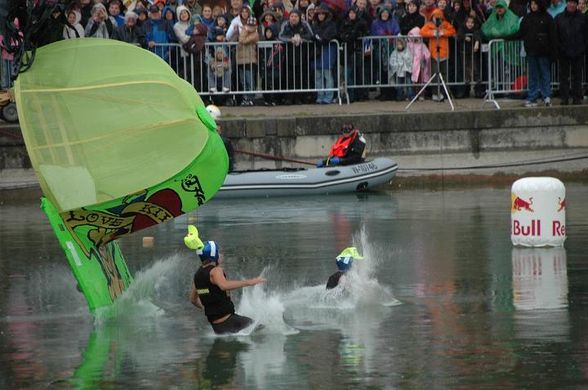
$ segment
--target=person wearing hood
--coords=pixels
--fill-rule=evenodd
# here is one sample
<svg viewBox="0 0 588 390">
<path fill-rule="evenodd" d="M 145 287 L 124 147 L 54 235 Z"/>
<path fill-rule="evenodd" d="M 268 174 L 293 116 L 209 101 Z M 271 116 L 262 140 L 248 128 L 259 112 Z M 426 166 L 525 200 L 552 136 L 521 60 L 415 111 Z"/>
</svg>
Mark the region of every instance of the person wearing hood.
<svg viewBox="0 0 588 390">
<path fill-rule="evenodd" d="M 301 14 L 302 18 L 308 23 L 311 24 L 315 19 L 316 7 L 314 4 L 310 4 L 306 9 L 304 13 L 302 11 Z"/>
<path fill-rule="evenodd" d="M 452 37 L 456 35 L 456 31 L 453 25 L 446 20 L 443 12 L 439 9 L 435 9 L 431 15 L 432 20 L 426 23 L 421 30 L 421 34 L 423 38 L 429 38 L 429 51 L 434 60 L 434 73 L 437 73 L 441 75 L 447 75 L 447 67 L 449 56 L 449 37 Z M 445 98 L 439 90 L 437 94 L 433 94 L 433 100 L 441 101 Z"/>
<path fill-rule="evenodd" d="M 326 4 L 321 4 L 316 13 L 316 19 L 312 25 L 316 46 L 316 52 L 317 56 L 314 61 L 315 77 L 315 87 L 320 90 L 317 93 L 316 104 L 328 104 L 332 103 L 334 92 L 328 89 L 333 89 L 334 85 L 333 76 L 333 69 L 337 61 L 337 44 L 330 41 L 337 37 L 337 28 L 336 24 L 333 20 L 331 12 Z"/>
<path fill-rule="evenodd" d="M 347 12 L 339 27 L 339 39 L 347 46 L 346 55 L 346 64 L 345 68 L 346 74 L 345 78 L 347 87 L 346 91 L 350 102 L 367 99 L 367 92 L 365 88 L 353 88 L 351 87 L 361 85 L 365 67 L 363 52 L 363 42 L 359 39 L 369 35 L 369 26 L 365 18 L 359 18 L 357 7 L 352 6 Z"/>
<path fill-rule="evenodd" d="M 180 56 L 183 58 L 191 55 L 184 49 L 183 45 L 187 43 L 190 39 L 190 34 L 188 34 L 188 30 L 192 25 L 192 13 L 185 5 L 181 5 L 176 8 L 176 10 L 178 17 L 178 21 L 174 25 L 174 33 L 178 41 L 182 47 L 180 51 Z"/>
<path fill-rule="evenodd" d="M 184 238 L 184 242 L 189 249 L 196 250 L 201 263 L 193 278 L 190 299 L 191 303 L 199 309 L 203 310 L 215 334 L 226 334 L 237 333 L 254 323 L 251 318 L 236 314 L 234 305 L 229 295 L 229 291 L 264 283 L 266 280 L 260 276 L 251 279 L 235 280 L 228 280 L 222 266 L 223 260 L 219 245 L 214 241 L 208 241 L 202 242 L 198 237 L 198 232 L 196 226 L 188 225 L 188 233 Z"/>
<path fill-rule="evenodd" d="M 422 28 L 425 23 L 425 17 L 418 12 L 419 8 L 419 4 L 418 0 L 408 0 L 406 5 L 407 11 L 406 15 L 400 20 L 400 29 L 402 35 L 406 35 L 415 27 Z"/>
<path fill-rule="evenodd" d="M 92 17 L 89 19 L 85 29 L 85 36 L 90 37 L 108 39 L 112 36 L 115 26 L 109 18 L 105 6 L 101 3 L 96 3 L 92 8 Z"/>
<path fill-rule="evenodd" d="M 72 9 L 67 12 L 67 22 L 64 26 L 63 31 L 63 39 L 71 39 L 82 38 L 86 35 L 83 27 L 80 23 L 81 17 L 81 13 Z"/>
<path fill-rule="evenodd" d="M 259 59 L 260 73 L 262 85 L 262 90 L 267 91 L 283 89 L 281 83 L 285 80 L 284 67 L 284 44 L 280 43 L 272 43 L 278 40 L 279 26 L 274 23 L 265 28 L 263 32 L 262 40 L 270 43 L 261 42 L 258 46 L 259 53 L 258 55 Z M 284 95 L 280 93 L 263 93 L 264 104 L 268 106 L 274 106 L 281 103 Z"/>
<path fill-rule="evenodd" d="M 566 10 L 566 1 L 562 0 L 551 0 L 550 4 L 547 10 L 548 13 L 554 18 Z"/>
<path fill-rule="evenodd" d="M 163 20 L 167 21 L 168 24 L 173 28 L 173 27 L 177 21 L 176 13 L 175 9 L 166 5 L 162 10 L 162 16 Z M 175 39 L 175 35 L 171 41 L 172 42 L 177 42 Z"/>
<path fill-rule="evenodd" d="M 570 96 L 570 83 L 571 85 L 571 92 L 572 104 L 581 104 L 582 100 L 582 69 L 588 44 L 588 22 L 585 15 L 578 10 L 578 0 L 567 0 L 566 9 L 555 18 L 555 22 L 558 41 L 559 56 L 560 86 L 560 96 L 562 105 L 568 105 Z"/>
<path fill-rule="evenodd" d="M 251 9 L 248 5 L 243 5 L 239 13 L 239 17 L 233 18 L 229 26 L 226 37 L 226 41 L 234 42 L 238 41 L 239 37 L 239 33 L 241 32 L 248 21 L 249 17 L 253 16 Z"/>
<path fill-rule="evenodd" d="M 371 70 L 376 84 L 385 85 L 388 81 L 388 69 L 387 64 L 391 45 L 393 45 L 392 40 L 375 39 L 371 42 L 373 46 L 372 51 L 373 60 L 370 61 L 372 68 Z M 392 15 L 390 9 L 381 4 L 377 9 L 376 16 L 371 25 L 371 35 L 379 37 L 390 36 L 397 36 L 400 32 L 400 28 L 397 22 Z M 380 94 L 375 99 L 384 100 L 389 100 L 393 98 L 394 89 L 391 87 L 380 87 Z"/>
<path fill-rule="evenodd" d="M 192 18 L 190 22 L 193 23 L 196 21 L 196 17 L 201 14 L 202 10 L 201 6 L 198 2 L 198 0 L 186 0 L 183 4 L 190 12 Z M 176 9 L 176 13 L 179 18 L 179 12 L 177 12 L 177 7 Z"/>
<path fill-rule="evenodd" d="M 236 53 L 237 71 L 238 80 L 241 87 L 241 91 L 246 91 L 240 105 L 253 105 L 254 92 L 256 88 L 257 62 L 257 43 L 259 39 L 257 20 L 254 16 L 250 16 L 245 24 L 239 32 L 237 49 Z"/>
<path fill-rule="evenodd" d="M 277 24 L 277 19 L 276 14 L 272 11 L 268 9 L 263 13 L 259 19 L 260 23 L 261 30 L 260 33 L 262 37 L 263 37 L 265 33 L 265 29 L 272 25 Z"/>
<path fill-rule="evenodd" d="M 412 99 L 413 95 L 411 87 L 403 87 L 403 85 L 410 84 L 410 74 L 412 70 L 412 55 L 407 46 L 405 38 L 398 37 L 395 42 L 395 49 L 391 54 L 388 63 L 388 83 L 393 84 L 400 85 L 400 87 L 396 88 L 396 100 L 401 101 L 405 99 Z"/>
<path fill-rule="evenodd" d="M 487 40 L 498 39 L 509 39 L 519 31 L 519 19 L 517 15 L 509 9 L 505 0 L 497 0 L 494 9 L 486 21 L 482 25 L 481 30 L 483 38 Z"/>
<path fill-rule="evenodd" d="M 412 55 L 411 80 L 413 84 L 424 84 L 429 80 L 430 64 L 431 55 L 421 36 L 421 31 L 419 27 L 415 27 L 408 32 L 408 47 Z"/>
<path fill-rule="evenodd" d="M 139 46 L 143 48 L 147 48 L 147 43 L 144 31 L 141 27 L 137 25 L 138 16 L 135 12 L 131 11 L 127 11 L 124 18 L 125 22 L 124 25 L 119 27 L 115 29 L 112 38 L 117 40 L 122 41 Z"/>
<path fill-rule="evenodd" d="M 301 14 L 299 10 L 293 9 L 290 13 L 287 21 L 283 22 L 278 37 L 280 41 L 287 43 L 285 56 L 287 60 L 286 70 L 289 74 L 287 76 L 287 89 L 294 90 L 308 89 L 308 79 L 315 76 L 309 73 L 308 61 L 310 56 L 309 49 L 309 42 L 313 41 L 312 29 L 307 22 L 301 19 Z M 295 95 L 294 103 L 304 103 L 309 100 L 307 95 L 299 93 Z"/>
<path fill-rule="evenodd" d="M 530 5 L 530 13 L 524 16 L 520 24 L 520 28 L 516 37 L 523 40 L 528 66 L 528 91 L 525 106 L 529 107 L 533 107 L 537 106 L 536 100 L 542 95 L 546 107 L 551 105 L 551 61 L 556 58 L 556 52 L 557 40 L 554 20 L 547 12 L 544 0 L 531 0 Z"/>
</svg>

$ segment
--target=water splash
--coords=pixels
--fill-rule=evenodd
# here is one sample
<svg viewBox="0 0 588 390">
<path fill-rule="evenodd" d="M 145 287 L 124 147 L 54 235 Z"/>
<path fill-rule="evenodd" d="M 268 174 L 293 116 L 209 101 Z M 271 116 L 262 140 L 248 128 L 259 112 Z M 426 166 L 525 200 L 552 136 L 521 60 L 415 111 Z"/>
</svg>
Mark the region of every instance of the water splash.
<svg viewBox="0 0 588 390">
<path fill-rule="evenodd" d="M 141 320 L 147 318 L 153 319 L 165 316 L 167 311 L 172 310 L 182 302 L 178 300 L 178 286 L 185 286 L 186 282 L 183 277 L 185 274 L 182 269 L 186 263 L 184 258 L 176 254 L 168 258 L 157 261 L 151 267 L 137 272 L 129 288 L 109 307 L 102 308 L 96 311 L 95 323 L 98 324 L 115 318 L 117 322 Z"/>
</svg>

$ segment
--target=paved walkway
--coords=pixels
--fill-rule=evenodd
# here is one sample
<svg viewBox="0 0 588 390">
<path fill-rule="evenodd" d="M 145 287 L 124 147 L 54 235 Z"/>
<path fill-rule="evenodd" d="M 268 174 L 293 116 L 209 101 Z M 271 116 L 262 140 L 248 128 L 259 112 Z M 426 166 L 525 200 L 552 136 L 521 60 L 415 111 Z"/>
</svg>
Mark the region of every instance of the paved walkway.
<svg viewBox="0 0 588 390">
<path fill-rule="evenodd" d="M 252 106 L 238 107 L 224 106 L 219 107 L 224 118 L 271 117 L 314 116 L 359 114 L 396 113 L 401 114 L 425 112 L 447 112 L 452 110 L 448 101 L 440 102 L 435 102 L 431 100 L 415 101 L 407 111 L 406 106 L 410 103 L 406 101 L 401 102 L 372 100 L 363 102 L 357 102 L 350 104 L 337 104 L 323 105 L 313 104 L 290 106 Z M 486 110 L 497 110 L 492 102 L 486 102 L 482 99 L 469 98 L 467 99 L 454 99 L 453 101 L 456 112 Z M 528 109 L 523 107 L 524 100 L 508 99 L 502 99 L 498 101 L 502 110 L 515 108 Z"/>
</svg>

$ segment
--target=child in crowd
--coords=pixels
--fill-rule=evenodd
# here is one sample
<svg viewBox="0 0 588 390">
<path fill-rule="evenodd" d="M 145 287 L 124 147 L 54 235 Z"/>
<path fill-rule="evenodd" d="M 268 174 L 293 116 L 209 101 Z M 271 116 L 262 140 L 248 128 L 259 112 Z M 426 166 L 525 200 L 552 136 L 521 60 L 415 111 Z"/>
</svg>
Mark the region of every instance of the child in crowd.
<svg viewBox="0 0 588 390">
<path fill-rule="evenodd" d="M 411 72 L 412 72 L 413 60 L 411 51 L 406 46 L 406 42 L 404 38 L 398 36 L 395 43 L 395 50 L 391 53 L 388 64 L 388 83 L 400 85 L 410 84 Z M 400 101 L 412 98 L 412 87 L 401 86 L 396 88 L 396 100 Z"/>
<path fill-rule="evenodd" d="M 238 44 L 236 53 L 237 67 L 237 75 L 242 91 L 255 91 L 256 87 L 257 65 L 257 43 L 259 39 L 257 28 L 257 20 L 254 16 L 250 16 L 247 20 L 245 25 L 241 27 L 238 36 Z M 244 95 L 241 105 L 253 105 L 253 101 L 254 95 L 250 93 Z"/>
<path fill-rule="evenodd" d="M 220 15 L 215 19 L 215 23 L 211 30 L 209 34 L 209 40 L 212 42 L 224 42 L 226 39 L 226 35 L 228 27 L 227 24 L 227 20 L 224 15 Z"/>
<path fill-rule="evenodd" d="M 264 36 L 265 32 L 265 31 L 270 25 L 278 23 L 277 22 L 277 18 L 274 12 L 270 10 L 266 10 L 261 16 L 260 18 L 261 30 L 261 35 Z"/>
<path fill-rule="evenodd" d="M 458 29 L 458 40 L 460 44 L 460 52 L 464 54 L 463 64 L 464 62 L 465 84 L 465 93 L 464 97 L 468 97 L 470 94 L 470 88 L 474 88 L 474 92 L 477 97 L 481 97 L 478 95 L 483 92 L 483 88 L 480 84 L 480 68 L 479 70 L 481 47 L 481 36 L 479 27 L 477 26 L 475 17 L 471 16 L 467 16 L 464 24 Z"/>
<path fill-rule="evenodd" d="M 277 90 L 281 89 L 280 82 L 285 83 L 285 78 L 283 65 L 284 63 L 284 48 L 282 43 L 272 43 L 278 40 L 279 26 L 276 24 L 272 24 L 264 30 L 264 42 L 260 42 L 258 46 L 260 64 L 260 74 L 262 85 L 262 89 L 266 91 Z M 277 93 L 263 93 L 264 104 L 268 106 L 274 106 L 280 103 L 282 95 Z"/>
<path fill-rule="evenodd" d="M 231 77 L 231 65 L 229 57 L 226 50 L 227 49 L 225 45 L 220 46 L 216 45 L 213 46 L 214 54 L 209 60 L 209 66 L 208 79 L 209 91 L 215 93 L 220 89 L 224 92 L 230 91 Z"/>
<path fill-rule="evenodd" d="M 72 9 L 67 12 L 67 19 L 68 23 L 64 25 L 63 34 L 63 38 L 68 39 L 83 38 L 85 35 L 84 28 L 80 23 L 81 17 L 81 13 Z"/>
<path fill-rule="evenodd" d="M 429 80 L 430 74 L 430 64 L 431 56 L 427 47 L 423 42 L 421 35 L 420 28 L 414 27 L 408 34 L 408 47 L 412 55 L 411 80 L 413 84 L 424 84 Z"/>
</svg>

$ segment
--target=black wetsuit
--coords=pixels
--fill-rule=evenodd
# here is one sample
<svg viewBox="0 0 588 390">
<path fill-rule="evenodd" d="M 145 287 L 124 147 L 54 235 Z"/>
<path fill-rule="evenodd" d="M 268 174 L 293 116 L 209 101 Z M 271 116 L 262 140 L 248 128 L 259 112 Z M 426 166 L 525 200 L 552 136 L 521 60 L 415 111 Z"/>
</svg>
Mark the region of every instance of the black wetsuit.
<svg viewBox="0 0 588 390">
<path fill-rule="evenodd" d="M 337 287 L 338 284 L 341 277 L 342 276 L 344 275 L 344 272 L 340 271 L 337 271 L 337 272 L 331 275 L 328 280 L 326 285 L 326 289 L 332 289 L 336 287 Z"/>
<path fill-rule="evenodd" d="M 230 333 L 236 333 L 250 325 L 253 321 L 249 318 L 235 314 L 234 305 L 226 291 L 221 290 L 218 286 L 210 282 L 210 273 L 215 266 L 203 266 L 198 269 L 194 276 L 194 284 L 201 301 L 205 309 L 205 314 L 213 329 L 217 334 Z M 212 322 L 227 315 L 231 314 L 225 321 L 216 324 Z"/>
</svg>

